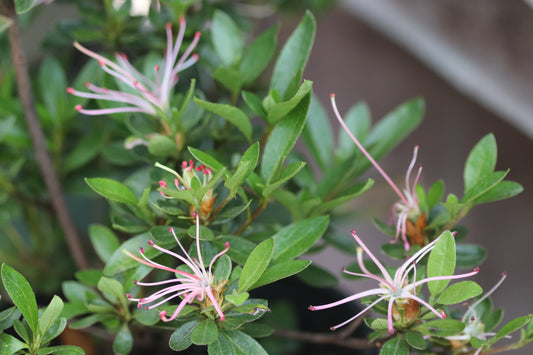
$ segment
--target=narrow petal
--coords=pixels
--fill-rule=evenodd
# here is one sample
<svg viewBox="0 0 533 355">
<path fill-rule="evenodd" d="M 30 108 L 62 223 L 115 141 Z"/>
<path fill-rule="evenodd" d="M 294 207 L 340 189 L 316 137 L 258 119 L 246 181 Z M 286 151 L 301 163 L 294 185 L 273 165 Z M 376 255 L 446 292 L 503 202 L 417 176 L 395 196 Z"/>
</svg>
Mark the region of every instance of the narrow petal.
<svg viewBox="0 0 533 355">
<path fill-rule="evenodd" d="M 375 288 L 377 289 L 372 289 L 358 293 L 335 302 L 323 305 L 317 306 L 309 306 L 309 309 L 313 311 L 326 309 L 334 307 L 343 304 L 359 299 L 363 297 L 374 295 L 384 294 L 388 294 L 388 290 L 381 288 Z"/>
</svg>

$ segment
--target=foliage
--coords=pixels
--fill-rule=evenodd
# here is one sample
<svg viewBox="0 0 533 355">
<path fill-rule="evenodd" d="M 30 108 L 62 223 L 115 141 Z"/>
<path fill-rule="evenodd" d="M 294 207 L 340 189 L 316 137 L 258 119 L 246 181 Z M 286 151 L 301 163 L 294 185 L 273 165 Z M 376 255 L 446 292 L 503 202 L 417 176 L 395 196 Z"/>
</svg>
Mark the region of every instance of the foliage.
<svg viewBox="0 0 533 355">
<path fill-rule="evenodd" d="M 60 21 L 44 42 L 53 54 L 45 57 L 33 74 L 37 110 L 54 167 L 77 217 L 86 214 L 88 205 L 97 213 L 84 219 L 78 227 L 89 232 L 91 267 L 72 274 L 74 260 L 65 257 L 66 246 L 39 170 L 30 135 L 22 120 L 25 112 L 15 88 L 15 73 L 5 51 L 0 51 L 0 188 L 0 254 L 2 283 L 13 305 L 0 312 L 0 354 L 83 354 L 81 347 L 49 344 L 68 327 L 110 336 L 108 346 L 117 354 L 134 353 L 141 333 L 153 338 L 166 331 L 169 349 L 180 352 L 194 345 L 205 347 L 210 354 L 266 354 L 271 335 L 284 336 L 266 314 L 295 321 L 291 314 L 277 313 L 270 299 L 254 297 L 257 289 L 294 276 L 313 287 L 333 287 L 338 278 L 307 259 L 329 245 L 343 252 L 354 250 L 349 238 L 334 231 L 340 216 L 339 208 L 371 190 L 375 181 L 361 177 L 378 160 L 388 154 L 422 122 L 425 106 L 422 97 L 409 100 L 374 122 L 365 103 L 355 103 L 342 118 L 333 101 L 336 117 L 346 125 L 334 134 L 327 112 L 313 92 L 313 83 L 303 75 L 314 41 L 317 21 L 310 11 L 305 12 L 285 43 L 278 43 L 279 23 L 257 34 L 252 21 L 230 2 L 188 1 L 158 1 L 142 16 L 131 16 L 131 1 L 117 7 L 109 0 L 94 1 L 76 0 L 80 19 Z M 377 230 L 396 239 L 405 236 L 404 243 L 387 243 L 380 249 L 390 257 L 406 261 L 398 268 L 386 268 L 354 232 L 353 237 L 359 245 L 355 263 L 344 268 L 347 279 L 371 278 L 381 285 L 324 306 L 310 306 L 313 311 L 357 300 L 375 313 L 364 316 L 370 342 L 384 354 L 432 353 L 437 347 L 457 354 L 494 349 L 498 341 L 519 330 L 521 335 L 508 348 L 518 348 L 533 340 L 533 327 L 528 314 L 499 327 L 503 311 L 493 310 L 490 299 L 474 281 L 449 282 L 478 272 L 456 275 L 456 268 L 478 266 L 487 256 L 482 246 L 461 243 L 467 232 L 457 224 L 476 206 L 512 197 L 523 191 L 519 184 L 505 179 L 509 171 L 495 171 L 497 152 L 495 137 L 489 133 L 474 146 L 465 163 L 463 196 L 445 192 L 441 179 L 425 189 L 416 182 L 403 193 L 396 187 L 401 201 L 395 205 L 397 228 L 376 219 Z M 14 0 L 16 12 L 26 17 L 38 10 L 39 0 Z M 66 301 L 55 295 L 40 311 L 31 285 L 15 268 L 27 276 L 41 299 L 60 292 Z M 460 318 L 454 308 L 466 301 L 470 301 L 473 320 Z M 294 2 L 276 1 L 269 5 L 290 10 Z M 14 26 L 9 18 L 1 16 L 0 30 Z M 328 7 L 329 1 L 306 1 L 317 8 Z M 78 50 L 96 60 L 88 60 L 72 48 L 72 40 Z M 163 284 L 165 288 L 149 294 L 148 290 Z M 418 147 L 406 177 L 408 183 Z M 254 4 L 259 11 L 269 4 Z"/>
</svg>

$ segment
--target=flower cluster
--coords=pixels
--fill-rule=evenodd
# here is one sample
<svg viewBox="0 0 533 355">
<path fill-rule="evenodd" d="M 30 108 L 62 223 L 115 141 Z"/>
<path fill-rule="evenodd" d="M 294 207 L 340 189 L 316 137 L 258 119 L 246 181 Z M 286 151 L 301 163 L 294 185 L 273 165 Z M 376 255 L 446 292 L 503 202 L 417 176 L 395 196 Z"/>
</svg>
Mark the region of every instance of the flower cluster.
<svg viewBox="0 0 533 355">
<path fill-rule="evenodd" d="M 411 302 L 423 305 L 437 316 L 443 319 L 446 318 L 445 312 L 437 310 L 424 300 L 417 295 L 417 289 L 418 287 L 431 281 L 442 280 L 448 280 L 464 278 L 476 275 L 479 271 L 478 267 L 471 272 L 463 274 L 446 276 L 429 277 L 416 281 L 416 264 L 434 248 L 440 236 L 430 243 L 425 246 L 408 259 L 398 268 L 393 277 L 389 272 L 376 257 L 367 247 L 358 236 L 356 232 L 352 230 L 352 236 L 360 246 L 357 249 L 357 261 L 359 266 L 363 273 L 354 273 L 343 269 L 343 272 L 352 275 L 372 279 L 379 283 L 379 287 L 357 293 L 338 301 L 328 304 L 317 306 L 309 306 L 309 309 L 313 311 L 326 309 L 369 296 L 378 296 L 380 297 L 357 314 L 346 321 L 332 327 L 332 331 L 351 322 L 382 301 L 388 301 L 387 321 L 389 333 L 394 333 L 393 318 L 397 311 L 394 307 L 402 308 Z M 363 253 L 365 251 L 381 272 L 381 275 L 372 274 L 365 266 L 363 262 Z M 415 312 L 418 314 L 418 307 Z M 411 280 L 409 275 L 412 274 Z"/>
<path fill-rule="evenodd" d="M 155 81 L 153 81 L 135 69 L 124 54 L 115 54 L 116 63 L 84 47 L 75 41 L 74 46 L 83 53 L 97 60 L 104 71 L 111 75 L 130 88 L 132 92 L 119 91 L 101 87 L 87 82 L 85 86 L 91 92 L 83 92 L 68 87 L 67 92 L 76 96 L 93 99 L 117 102 L 126 106 L 102 109 L 85 109 L 80 105 L 76 106 L 76 110 L 87 115 L 99 115 L 128 112 L 141 112 L 155 116 L 168 110 L 171 91 L 178 81 L 178 73 L 194 64 L 198 59 L 198 54 L 191 54 L 200 39 L 200 32 L 196 33 L 193 40 L 182 56 L 178 57 L 180 48 L 183 41 L 186 25 L 182 16 L 178 34 L 174 44 L 172 34 L 172 24 L 168 23 L 166 27 L 167 45 L 163 61 L 154 68 Z"/>
<path fill-rule="evenodd" d="M 175 176 L 174 183 L 175 187 L 179 190 L 190 190 L 194 184 L 192 182 L 195 178 L 199 183 L 202 188 L 209 184 L 213 175 L 211 169 L 202 164 L 196 167 L 193 160 L 192 160 L 182 162 L 182 173 L 181 175 L 172 169 L 159 163 L 154 165 L 171 173 Z M 199 201 L 201 216 L 208 216 L 212 211 L 215 198 L 212 188 L 208 188 Z M 167 189 L 167 183 L 163 180 L 159 180 L 159 186 L 163 189 Z M 162 191 L 160 191 L 161 195 L 166 198 L 173 198 Z M 191 215 L 195 212 L 194 207 L 191 211 Z"/>
<path fill-rule="evenodd" d="M 126 296 L 132 301 L 136 301 L 139 308 L 153 309 L 177 297 L 183 298 L 172 315 L 168 318 L 165 310 L 159 313 L 160 319 L 165 322 L 171 321 L 177 317 L 185 305 L 191 303 L 195 300 L 203 303 L 203 308 L 208 308 L 211 304 L 215 309 L 221 321 L 225 321 L 225 316 L 221 308 L 222 300 L 221 291 L 215 283 L 212 268 L 216 260 L 230 249 L 229 243 L 225 243 L 225 249 L 217 254 L 210 262 L 207 271 L 204 265 L 201 253 L 199 234 L 199 218 L 196 213 L 196 247 L 198 259 L 191 257 L 185 250 L 172 228 L 169 229 L 184 255 L 184 257 L 167 249 L 160 247 L 152 241 L 148 242 L 151 246 L 160 251 L 176 258 L 189 268 L 193 273 L 187 272 L 159 264 L 146 257 L 142 248 L 139 249 L 142 259 L 126 251 L 127 255 L 143 264 L 147 265 L 154 268 L 172 272 L 176 274 L 176 278 L 158 282 L 145 283 L 135 281 L 135 284 L 142 286 L 150 286 L 171 285 L 160 290 L 145 298 L 134 298 L 129 294 Z"/>
<path fill-rule="evenodd" d="M 333 109 L 336 117 L 343 128 L 355 144 L 373 165 L 401 199 L 393 205 L 393 210 L 396 215 L 396 232 L 394 240 L 391 242 L 396 242 L 401 234 L 405 249 L 409 251 L 410 245 L 407 237 L 408 223 L 412 219 L 416 219 L 420 216 L 419 200 L 416 194 L 416 187 L 423 167 L 419 164 L 417 173 L 413 182 L 411 184 L 411 174 L 416 162 L 418 151 L 418 146 L 415 146 L 412 159 L 407 170 L 405 178 L 405 188 L 402 192 L 398 187 L 367 151 L 355 136 L 351 132 L 343 120 L 336 105 L 335 98 L 335 94 L 331 94 L 330 96 Z M 418 243 L 423 245 L 423 241 Z"/>
</svg>

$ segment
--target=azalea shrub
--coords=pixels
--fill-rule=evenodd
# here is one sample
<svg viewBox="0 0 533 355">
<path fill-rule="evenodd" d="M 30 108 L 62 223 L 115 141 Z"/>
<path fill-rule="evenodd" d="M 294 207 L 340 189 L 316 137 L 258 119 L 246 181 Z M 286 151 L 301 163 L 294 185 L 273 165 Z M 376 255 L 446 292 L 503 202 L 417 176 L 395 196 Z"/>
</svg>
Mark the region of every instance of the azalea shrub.
<svg viewBox="0 0 533 355">
<path fill-rule="evenodd" d="M 143 13 L 132 13 L 134 2 L 75 0 L 80 18 L 59 21 L 45 42 L 49 53 L 30 76 L 27 63 L 20 59 L 20 32 L 49 1 L 2 0 L 0 68 L 0 177 L 1 277 L 3 289 L 0 317 L 0 354 L 169 353 L 179 351 L 197 351 L 212 354 L 295 353 L 303 343 L 331 346 L 355 353 L 366 349 L 383 354 L 434 353 L 473 354 L 494 353 L 521 347 L 533 341 L 533 326 L 527 314 L 501 325 L 503 309 L 494 309 L 490 297 L 507 277 L 495 275 L 495 286 L 486 292 L 474 281 L 487 254 L 482 246 L 464 243 L 468 231 L 458 224 L 475 206 L 513 197 L 522 191 L 521 185 L 506 178 L 509 171 L 496 171 L 496 137 L 490 133 L 475 143 L 464 165 L 464 191 L 446 193 L 442 179 L 424 187 L 418 183 L 423 170 L 416 155 L 423 147 L 413 146 L 413 158 L 407 165 L 403 189 L 378 164 L 423 121 L 424 101 L 418 97 L 399 105 L 383 118 L 373 121 L 364 102 L 338 109 L 333 93 L 327 106 L 313 94 L 313 83 L 303 77 L 317 27 L 311 10 L 304 13 L 286 41 L 278 42 L 278 24 L 258 32 L 250 15 L 259 11 L 301 11 L 290 1 L 243 4 L 194 0 L 162 0 L 149 2 Z M 335 231 L 347 209 L 357 215 L 350 203 L 363 194 L 372 194 L 373 180 L 361 176 L 370 169 L 376 170 L 399 200 L 391 206 L 390 221 L 374 220 L 376 233 L 359 236 L 356 224 L 350 237 Z M 354 281 L 355 292 L 327 302 L 314 290 L 335 284 L 337 277 L 308 259 L 328 246 L 352 252 L 354 262 L 342 269 L 342 276 Z M 284 281 L 298 278 L 312 305 L 277 302 L 267 289 L 282 297 L 299 290 L 287 289 Z M 354 310 L 338 323 L 318 321 L 318 316 L 350 303 Z M 317 322 L 313 332 L 297 328 L 300 313 Z M 380 250 L 371 250 L 365 243 L 373 237 L 385 241 Z M 357 278 L 375 281 L 371 288 L 357 288 Z M 308 1 L 305 5 L 321 11 L 330 3 Z"/>
</svg>

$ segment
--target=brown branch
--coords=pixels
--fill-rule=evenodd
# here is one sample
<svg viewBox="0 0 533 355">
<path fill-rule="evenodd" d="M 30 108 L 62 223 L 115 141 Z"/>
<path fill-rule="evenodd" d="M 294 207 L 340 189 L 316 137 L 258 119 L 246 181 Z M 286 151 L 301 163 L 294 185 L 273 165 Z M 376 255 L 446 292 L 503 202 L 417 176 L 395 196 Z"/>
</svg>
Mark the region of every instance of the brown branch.
<svg viewBox="0 0 533 355">
<path fill-rule="evenodd" d="M 273 335 L 277 337 L 304 341 L 316 344 L 333 344 L 352 349 L 370 349 L 382 346 L 382 343 L 378 342 L 371 342 L 365 339 L 351 338 L 350 336 L 359 326 L 364 317 L 360 317 L 360 318 L 351 323 L 347 328 L 340 332 L 334 333 L 317 333 L 289 330 L 282 330 L 278 329 L 274 331 Z"/>
<path fill-rule="evenodd" d="M 69 211 L 65 202 L 59 181 L 53 166 L 53 164 L 46 146 L 45 137 L 38 118 L 35 106 L 35 102 L 31 88 L 28 68 L 22 46 L 21 36 L 13 0 L 0 0 L 0 9 L 4 15 L 12 20 L 12 23 L 8 30 L 8 34 L 12 60 L 15 70 L 18 92 L 23 109 L 25 119 L 33 144 L 34 152 L 46 187 L 50 195 L 51 202 L 60 224 L 64 232 L 67 243 L 74 260 L 79 269 L 87 268 L 88 264 L 82 250 L 81 244 Z"/>
</svg>

